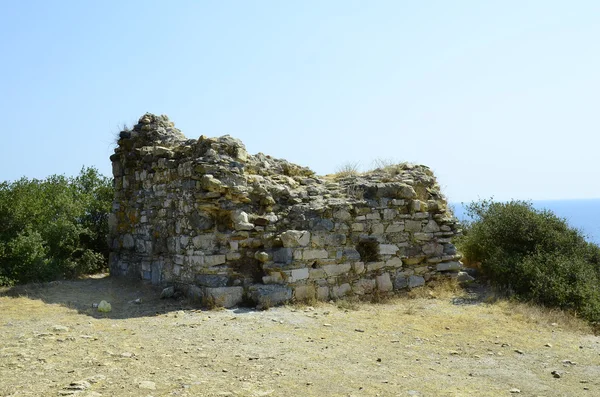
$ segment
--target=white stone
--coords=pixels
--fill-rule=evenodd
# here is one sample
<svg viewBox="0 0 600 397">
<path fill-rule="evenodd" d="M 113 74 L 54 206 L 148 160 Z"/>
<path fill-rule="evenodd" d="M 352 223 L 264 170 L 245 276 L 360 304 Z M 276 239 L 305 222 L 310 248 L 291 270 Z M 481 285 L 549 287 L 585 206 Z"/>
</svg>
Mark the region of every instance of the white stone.
<svg viewBox="0 0 600 397">
<path fill-rule="evenodd" d="M 309 277 L 309 269 L 307 268 L 303 268 L 299 269 L 293 269 L 291 272 L 291 276 L 288 281 L 291 282 L 296 282 L 302 280 L 308 279 Z"/>
<path fill-rule="evenodd" d="M 379 247 L 379 254 L 382 255 L 395 255 L 399 249 L 397 245 L 391 244 L 380 244 Z"/>
<path fill-rule="evenodd" d="M 288 230 L 280 235 L 280 237 L 284 247 L 287 248 L 303 247 L 307 246 L 310 242 L 310 238 L 311 236 L 309 231 Z"/>
<path fill-rule="evenodd" d="M 323 266 L 323 269 L 327 275 L 328 276 L 330 277 L 348 273 L 352 267 L 350 263 L 346 263 L 344 264 L 339 264 L 329 265 Z"/>
<path fill-rule="evenodd" d="M 312 249 L 308 249 L 304 251 L 303 250 L 302 258 L 305 260 L 323 259 L 327 259 L 328 258 L 328 254 L 327 250 L 322 249 L 310 250 Z"/>
</svg>

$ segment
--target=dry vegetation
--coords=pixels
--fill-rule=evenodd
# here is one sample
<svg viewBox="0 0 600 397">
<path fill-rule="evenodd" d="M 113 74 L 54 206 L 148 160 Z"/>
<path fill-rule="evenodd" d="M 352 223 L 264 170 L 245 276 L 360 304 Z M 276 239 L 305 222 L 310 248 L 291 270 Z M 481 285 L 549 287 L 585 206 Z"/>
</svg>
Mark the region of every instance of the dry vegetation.
<svg viewBox="0 0 600 397">
<path fill-rule="evenodd" d="M 600 394 L 600 339 L 593 335 L 586 324 L 564 313 L 490 298 L 488 303 L 450 283 L 415 290 L 403 297 L 389 299 L 378 297 L 380 303 L 345 301 L 274 308 L 267 311 L 254 311 L 245 309 L 202 311 L 184 301 L 158 300 L 156 291 L 149 286 L 106 278 L 5 289 L 0 298 L 0 396 L 54 396 L 77 392 L 79 396 L 467 396 L 508 396 L 517 391 L 526 396 L 594 396 Z M 114 310 L 106 314 L 97 313 L 91 306 L 103 299 L 110 301 Z"/>
</svg>

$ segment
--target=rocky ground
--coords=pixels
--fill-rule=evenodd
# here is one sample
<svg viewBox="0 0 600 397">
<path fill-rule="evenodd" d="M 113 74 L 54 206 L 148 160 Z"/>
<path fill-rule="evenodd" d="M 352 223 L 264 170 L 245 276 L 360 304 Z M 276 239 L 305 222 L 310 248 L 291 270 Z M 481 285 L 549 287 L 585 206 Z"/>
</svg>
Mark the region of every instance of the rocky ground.
<svg viewBox="0 0 600 397">
<path fill-rule="evenodd" d="M 157 299 L 159 292 L 149 286 L 106 278 L 4 289 L 0 294 L 0 396 L 290 396 L 510 396 L 600 396 L 600 338 L 592 335 L 586 327 L 564 316 L 504 302 L 489 304 L 480 301 L 446 296 L 433 298 L 426 292 L 411 299 L 406 297 L 379 304 L 357 304 L 345 301 L 313 306 L 290 306 L 261 311 L 243 309 L 202 311 L 182 301 Z M 112 312 L 100 314 L 92 305 L 103 300 L 111 302 Z"/>
</svg>

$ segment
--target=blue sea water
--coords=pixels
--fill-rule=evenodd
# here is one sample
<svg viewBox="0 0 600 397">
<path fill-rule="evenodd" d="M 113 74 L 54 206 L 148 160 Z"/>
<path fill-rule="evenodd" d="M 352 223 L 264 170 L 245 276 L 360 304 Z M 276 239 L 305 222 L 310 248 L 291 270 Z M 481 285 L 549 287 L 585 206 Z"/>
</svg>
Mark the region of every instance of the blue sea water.
<svg viewBox="0 0 600 397">
<path fill-rule="evenodd" d="M 578 200 L 560 200 L 532 201 L 533 207 L 537 209 L 546 209 L 552 211 L 558 216 L 566 219 L 569 225 L 582 231 L 588 241 L 595 243 L 600 245 L 600 199 L 580 199 Z M 466 203 L 449 203 L 459 221 L 467 219 L 465 207 Z"/>
</svg>

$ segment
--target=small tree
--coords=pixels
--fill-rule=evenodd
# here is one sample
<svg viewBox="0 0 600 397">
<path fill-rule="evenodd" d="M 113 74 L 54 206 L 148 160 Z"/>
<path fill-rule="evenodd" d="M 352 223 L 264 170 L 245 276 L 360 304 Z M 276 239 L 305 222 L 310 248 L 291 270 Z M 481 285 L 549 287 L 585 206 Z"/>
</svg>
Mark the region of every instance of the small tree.
<svg viewBox="0 0 600 397">
<path fill-rule="evenodd" d="M 541 304 L 573 310 L 590 320 L 600 321 L 600 248 L 586 241 L 579 231 L 570 227 L 565 220 L 546 210 L 541 211 L 533 208 L 531 203 L 522 201 L 511 201 L 507 203 L 481 201 L 467 205 L 467 213 L 474 220 L 466 225 L 465 234 L 459 242 L 459 247 L 468 263 L 480 262 L 484 273 L 494 285 L 512 293 L 519 298 L 532 300 Z"/>
</svg>

